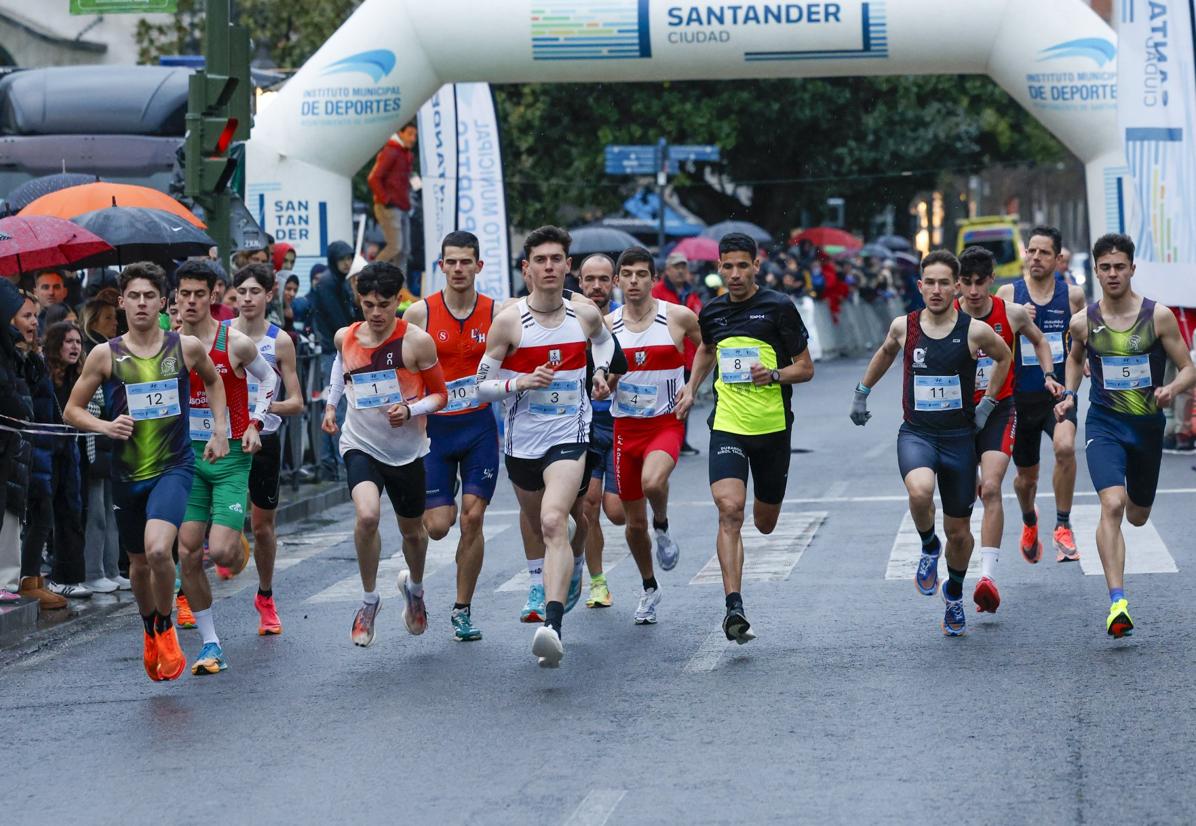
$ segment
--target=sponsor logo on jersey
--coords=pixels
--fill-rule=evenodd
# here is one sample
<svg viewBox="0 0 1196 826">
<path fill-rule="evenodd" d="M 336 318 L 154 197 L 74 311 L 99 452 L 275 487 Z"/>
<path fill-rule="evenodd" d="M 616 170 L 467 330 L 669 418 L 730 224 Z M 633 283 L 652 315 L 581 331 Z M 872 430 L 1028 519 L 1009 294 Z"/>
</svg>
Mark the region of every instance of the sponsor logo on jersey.
<svg viewBox="0 0 1196 826">
<path fill-rule="evenodd" d="M 178 364 L 177 359 L 173 356 L 170 356 L 163 358 L 160 364 L 160 375 L 165 376 L 170 376 L 178 373 Z"/>
</svg>

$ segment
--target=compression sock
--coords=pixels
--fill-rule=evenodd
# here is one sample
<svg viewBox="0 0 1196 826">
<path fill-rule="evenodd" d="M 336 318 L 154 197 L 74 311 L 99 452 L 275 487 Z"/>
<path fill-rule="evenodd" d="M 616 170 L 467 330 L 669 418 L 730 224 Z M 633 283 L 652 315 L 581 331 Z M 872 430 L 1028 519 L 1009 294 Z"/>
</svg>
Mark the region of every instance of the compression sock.
<svg viewBox="0 0 1196 826">
<path fill-rule="evenodd" d="M 669 522 L 667 517 L 661 521 L 657 521 L 654 515 L 653 520 L 653 526 L 655 530 L 667 533 L 669 529 Z"/>
<path fill-rule="evenodd" d="M 468 612 L 470 610 L 471 604 L 469 603 L 454 603 L 453 610 L 456 611 L 464 610 Z"/>
<path fill-rule="evenodd" d="M 553 628 L 559 635 L 561 634 L 562 622 L 564 611 L 564 607 L 563 603 L 556 601 L 551 601 L 546 603 L 545 609 L 546 619 L 545 624 Z"/>
<path fill-rule="evenodd" d="M 211 608 L 200 611 L 195 611 L 194 614 L 196 625 L 202 636 L 204 644 L 213 643 L 219 644 L 219 640 L 214 628 L 214 619 Z"/>
<path fill-rule="evenodd" d="M 725 600 L 726 608 L 729 610 L 737 607 L 742 609 L 743 601 L 740 592 L 733 592 L 726 595 Z"/>
<path fill-rule="evenodd" d="M 966 569 L 962 570 L 957 570 L 948 566 L 948 573 L 949 577 L 948 581 L 943 587 L 945 596 L 952 601 L 956 601 L 962 599 L 963 591 L 963 584 L 966 574 Z"/>
<path fill-rule="evenodd" d="M 1057 510 L 1057 527 L 1065 527 L 1070 528 L 1070 511 L 1065 511 Z"/>
<path fill-rule="evenodd" d="M 995 568 L 999 558 L 999 548 L 991 547 L 981 547 L 981 577 L 995 578 Z"/>
<path fill-rule="evenodd" d="M 527 563 L 530 577 L 532 585 L 543 585 L 543 574 L 544 558 L 532 560 L 527 560 Z"/>
<path fill-rule="evenodd" d="M 1027 512 L 1022 513 L 1023 524 L 1031 528 L 1037 524 L 1037 515 L 1035 511 L 1031 511 Z"/>
<path fill-rule="evenodd" d="M 1110 588 L 1109 593 L 1111 604 L 1116 602 L 1125 598 L 1124 588 Z"/>
<path fill-rule="evenodd" d="M 143 615 L 142 617 L 144 628 L 146 633 L 151 635 L 155 633 L 156 612 L 152 612 L 148 615 Z"/>
<path fill-rule="evenodd" d="M 169 630 L 173 625 L 169 614 L 165 616 L 156 615 L 155 624 L 155 632 L 161 634 Z"/>
<path fill-rule="evenodd" d="M 939 553 L 941 546 L 933 525 L 928 531 L 918 531 L 922 544 L 922 552 L 929 554 L 936 555 Z"/>
<path fill-rule="evenodd" d="M 272 588 L 268 589 L 263 589 L 259 587 L 257 592 L 260 597 L 267 599 L 272 598 Z"/>
<path fill-rule="evenodd" d="M 642 580 L 643 584 L 644 591 L 658 589 L 658 584 L 656 579 L 654 576 L 647 579 Z"/>
</svg>

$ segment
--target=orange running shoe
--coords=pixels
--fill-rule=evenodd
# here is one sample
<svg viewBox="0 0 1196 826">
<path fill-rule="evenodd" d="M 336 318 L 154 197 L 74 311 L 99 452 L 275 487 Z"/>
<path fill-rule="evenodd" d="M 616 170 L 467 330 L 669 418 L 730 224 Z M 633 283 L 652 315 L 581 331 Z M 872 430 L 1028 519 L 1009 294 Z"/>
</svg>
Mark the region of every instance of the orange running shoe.
<svg viewBox="0 0 1196 826">
<path fill-rule="evenodd" d="M 989 577 L 981 577 L 974 590 L 974 600 L 978 613 L 995 613 L 1000 603 L 1000 596 L 995 582 Z"/>
<path fill-rule="evenodd" d="M 1055 528 L 1053 535 L 1053 541 L 1057 554 L 1057 563 L 1068 561 L 1078 561 L 1080 557 L 1076 544 L 1073 529 L 1069 526 L 1060 525 Z"/>
<path fill-rule="evenodd" d="M 168 630 L 156 632 L 155 638 L 158 657 L 158 670 L 159 678 L 163 680 L 175 680 L 185 671 L 187 663 L 178 641 L 175 629 L 172 625 Z"/>
<path fill-rule="evenodd" d="M 155 636 L 143 630 L 143 662 L 146 673 L 152 681 L 161 681 L 162 679 L 158 671 L 159 656 Z"/>
<path fill-rule="evenodd" d="M 258 634 L 262 636 L 271 635 L 278 635 L 282 634 L 282 628 L 273 597 L 267 597 L 257 594 L 254 601 L 254 605 L 260 616 Z"/>
<path fill-rule="evenodd" d="M 178 594 L 176 600 L 177 614 L 175 624 L 178 628 L 187 629 L 193 629 L 197 627 L 193 613 L 189 606 L 189 602 L 184 594 Z"/>
<path fill-rule="evenodd" d="M 1035 509 L 1036 521 L 1032 526 L 1023 524 L 1020 545 L 1020 551 L 1026 561 L 1032 564 L 1038 563 L 1042 555 L 1042 546 L 1038 536 L 1037 508 Z"/>
<path fill-rule="evenodd" d="M 250 544 L 243 532 L 240 536 L 243 552 L 243 557 L 239 566 L 235 569 L 217 565 L 216 570 L 219 577 L 223 580 L 229 580 L 236 576 L 244 570 L 252 556 L 252 552 Z"/>
</svg>

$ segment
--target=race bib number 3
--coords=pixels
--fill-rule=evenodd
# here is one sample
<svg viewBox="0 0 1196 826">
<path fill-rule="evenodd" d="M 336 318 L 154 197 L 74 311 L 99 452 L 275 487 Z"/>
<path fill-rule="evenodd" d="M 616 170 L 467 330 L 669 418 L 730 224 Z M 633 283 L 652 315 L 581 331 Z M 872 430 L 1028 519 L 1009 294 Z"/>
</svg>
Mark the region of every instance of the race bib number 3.
<svg viewBox="0 0 1196 826">
<path fill-rule="evenodd" d="M 1106 389 L 1126 391 L 1152 387 L 1152 380 L 1148 356 L 1142 355 L 1125 357 L 1105 357 L 1101 358 L 1103 383 Z"/>
<path fill-rule="evenodd" d="M 384 370 L 367 373 L 356 373 L 351 375 L 354 392 L 354 409 L 372 409 L 404 401 L 396 370 Z"/>
<path fill-rule="evenodd" d="M 130 416 L 137 421 L 166 418 L 181 415 L 181 409 L 178 391 L 178 384 L 176 380 L 146 382 L 126 385 L 126 394 Z"/>
<path fill-rule="evenodd" d="M 546 388 L 530 391 L 529 410 L 535 414 L 553 416 L 575 415 L 579 411 L 580 397 L 580 386 L 577 380 L 558 380 L 553 382 Z"/>
<path fill-rule="evenodd" d="M 991 357 L 983 356 L 977 359 L 975 386 L 975 390 L 986 390 L 989 386 L 991 374 L 995 363 Z"/>
<path fill-rule="evenodd" d="M 1053 363 L 1058 364 L 1064 360 L 1064 345 L 1062 332 L 1045 332 L 1044 336 L 1047 340 L 1050 347 Z M 1020 342 L 1021 361 L 1024 366 L 1038 366 L 1040 363 L 1034 346 L 1026 337 L 1022 336 Z"/>
<path fill-rule="evenodd" d="M 454 412 L 478 407 L 476 376 L 467 376 L 446 384 L 448 399 L 444 412 Z"/>
<path fill-rule="evenodd" d="M 621 379 L 617 385 L 616 398 L 617 411 L 625 415 L 635 417 L 649 417 L 653 415 L 656 408 L 658 393 L 658 387 L 651 385 L 637 385 Z"/>
<path fill-rule="evenodd" d="M 914 376 L 914 393 L 915 411 L 942 412 L 962 409 L 962 394 L 959 376 Z"/>
<path fill-rule="evenodd" d="M 752 381 L 750 368 L 753 363 L 760 363 L 760 352 L 758 347 L 747 347 L 745 348 L 724 348 L 719 351 L 718 363 L 720 380 L 725 384 L 748 383 Z"/>
<path fill-rule="evenodd" d="M 189 412 L 189 422 L 190 438 L 194 441 L 207 441 L 212 435 L 214 428 L 214 421 L 211 412 L 208 408 L 192 408 Z M 231 438 L 231 422 L 226 418 L 226 437 Z"/>
</svg>

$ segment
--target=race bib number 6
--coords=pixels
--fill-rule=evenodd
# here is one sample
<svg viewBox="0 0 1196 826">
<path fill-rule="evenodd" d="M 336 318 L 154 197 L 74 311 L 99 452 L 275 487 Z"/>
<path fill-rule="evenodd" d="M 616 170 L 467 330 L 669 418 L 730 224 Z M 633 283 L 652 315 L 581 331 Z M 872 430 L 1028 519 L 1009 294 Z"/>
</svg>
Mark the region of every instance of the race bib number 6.
<svg viewBox="0 0 1196 826">
<path fill-rule="evenodd" d="M 194 441 L 207 441 L 212 435 L 214 428 L 214 419 L 209 408 L 192 408 L 189 412 L 189 422 L 190 438 Z M 226 437 L 231 438 L 231 423 L 226 415 Z"/>
<path fill-rule="evenodd" d="M 959 376 L 914 376 L 914 393 L 915 411 L 942 412 L 962 409 L 962 394 Z"/>
<path fill-rule="evenodd" d="M 136 383 L 126 385 L 126 394 L 130 416 L 137 421 L 165 418 L 181 415 L 181 409 L 178 390 L 178 382 L 173 380 Z"/>
<path fill-rule="evenodd" d="M 354 391 L 354 409 L 373 409 L 404 401 L 395 369 L 364 373 L 356 373 L 351 375 Z"/>
<path fill-rule="evenodd" d="M 720 380 L 725 384 L 752 383 L 750 368 L 752 364 L 760 363 L 760 352 L 758 347 L 745 347 L 743 348 L 724 348 L 719 350 L 718 363 Z"/>
</svg>

